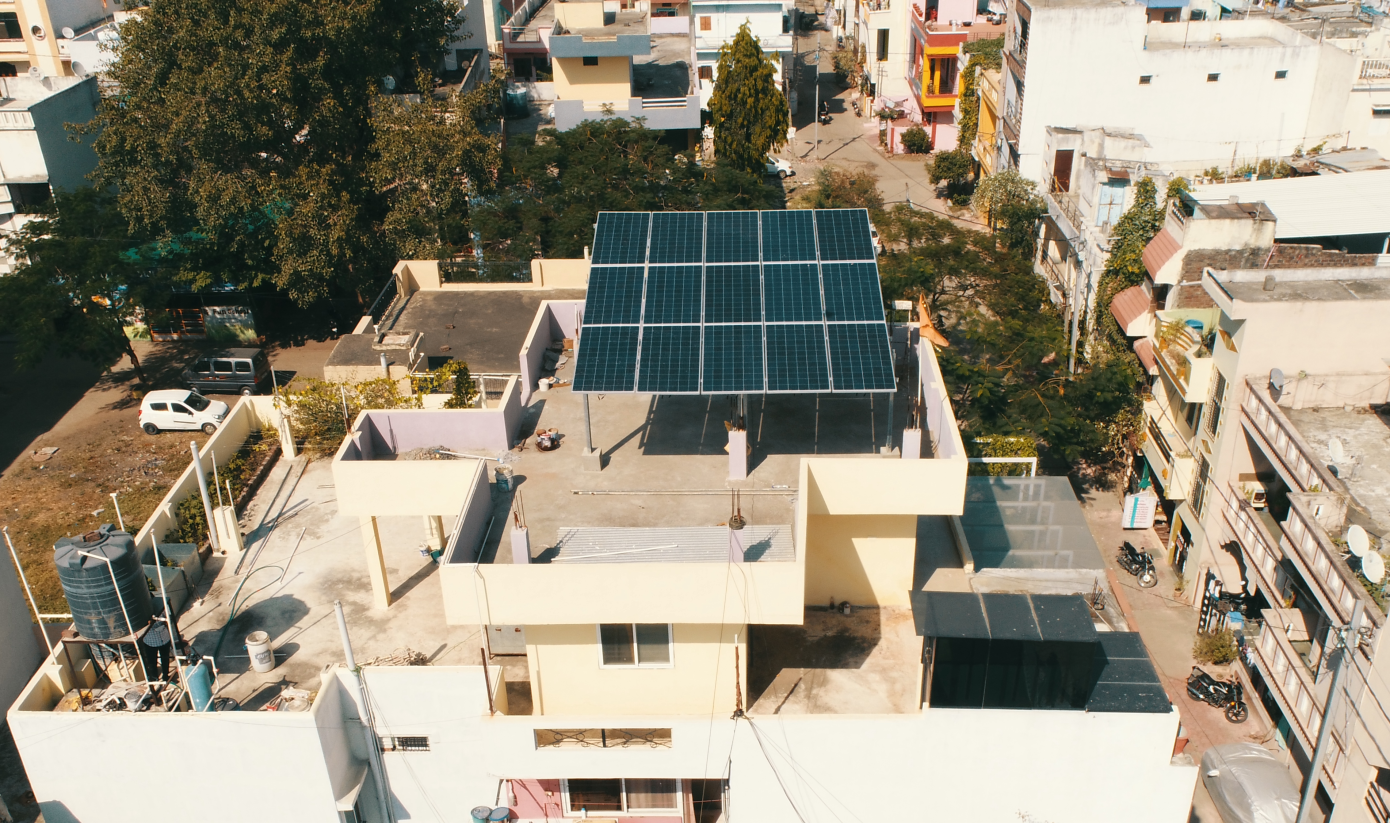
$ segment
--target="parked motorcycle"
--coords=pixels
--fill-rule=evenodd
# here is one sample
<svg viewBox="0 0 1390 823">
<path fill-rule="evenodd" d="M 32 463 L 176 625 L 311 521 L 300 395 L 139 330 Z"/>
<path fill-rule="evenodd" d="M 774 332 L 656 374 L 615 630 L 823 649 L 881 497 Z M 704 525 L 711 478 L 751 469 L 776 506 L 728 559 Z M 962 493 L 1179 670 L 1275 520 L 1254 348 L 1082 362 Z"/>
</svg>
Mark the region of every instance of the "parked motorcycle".
<svg viewBox="0 0 1390 823">
<path fill-rule="evenodd" d="M 1248 707 L 1243 700 L 1243 688 L 1238 680 L 1224 681 L 1218 680 L 1195 665 L 1187 681 L 1187 691 L 1192 698 L 1224 710 L 1225 718 L 1233 724 L 1243 723 L 1248 717 L 1249 713 Z"/>
<path fill-rule="evenodd" d="M 1214 605 L 1217 612 L 1229 614 L 1234 612 L 1243 614 L 1248 597 L 1244 592 L 1238 591 L 1224 593 L 1218 596 Z"/>
<path fill-rule="evenodd" d="M 1137 577 L 1139 586 L 1143 588 L 1151 588 L 1157 584 L 1157 576 L 1152 557 L 1149 552 L 1135 548 L 1131 543 L 1125 541 L 1122 546 L 1116 560 L 1122 568 Z"/>
</svg>

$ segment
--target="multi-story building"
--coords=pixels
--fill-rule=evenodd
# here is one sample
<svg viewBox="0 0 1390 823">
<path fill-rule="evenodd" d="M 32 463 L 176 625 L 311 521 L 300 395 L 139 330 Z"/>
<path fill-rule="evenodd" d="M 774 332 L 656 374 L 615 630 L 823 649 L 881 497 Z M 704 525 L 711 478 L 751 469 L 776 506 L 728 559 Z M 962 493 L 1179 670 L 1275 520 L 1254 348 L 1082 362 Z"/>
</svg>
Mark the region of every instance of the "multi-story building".
<svg viewBox="0 0 1390 823">
<path fill-rule="evenodd" d="M 477 408 L 363 411 L 331 461 L 280 461 L 251 506 L 248 549 L 213 558 L 181 625 L 199 651 L 219 664 L 217 712 L 97 711 L 82 691 L 121 677 L 115 654 L 103 672 L 77 636 L 48 658 L 7 716 L 45 819 L 123 821 L 178 817 L 193 797 L 217 797 L 220 820 L 449 821 L 471 807 L 481 819 L 699 821 L 815 818 L 1126 821 L 1186 821 L 1197 769 L 1182 747 L 1179 718 L 1142 644 L 1113 606 L 1096 613 L 1083 597 L 1038 591 L 1089 591 L 1105 566 L 1065 477 L 967 477 L 968 461 L 934 352 L 913 327 L 886 325 L 865 213 L 799 211 L 600 216 L 584 299 L 542 299 L 534 317 L 488 332 L 477 353 L 494 351 L 498 333 L 521 341 L 515 372 Z M 76 753 L 179 775 L 179 789 L 121 801 L 129 773 L 95 768 L 73 780 Z M 242 436 L 277 418 L 266 398 L 243 398 L 204 449 L 204 459 L 226 459 Z M 400 296 L 424 319 L 459 316 L 418 300 L 412 262 L 397 268 Z M 252 665 L 233 641 L 261 630 L 274 648 Z M 144 548 L 174 523 L 164 504 L 136 540 Z M 455 284 L 438 293 L 498 301 L 499 290 Z M 374 345 L 408 345 L 412 332 L 395 326 L 371 336 Z M 466 335 L 437 323 L 415 333 L 460 344 Z M 170 498 L 199 492 L 192 468 Z M 190 766 L 189 750 L 212 753 Z"/>
<path fill-rule="evenodd" d="M 762 49 L 774 61 L 777 81 L 786 93 L 793 91 L 787 86 L 791 76 L 793 53 L 795 5 L 794 0 L 754 0 L 750 2 L 731 3 L 726 0 L 691 0 L 690 5 L 701 106 L 707 108 L 718 74 L 719 48 L 732 41 L 742 25 L 747 24 L 752 35 L 757 38 Z"/>
<path fill-rule="evenodd" d="M 1044 180 L 1047 128 L 1087 125 L 1132 130 L 1150 141 L 1149 160 L 1166 164 L 1208 161 L 1228 171 L 1259 160 L 1286 157 L 1302 148 L 1360 146 L 1390 151 L 1390 134 L 1372 134 L 1381 122 L 1370 101 L 1381 70 L 1377 55 L 1383 46 L 1385 17 L 1338 13 L 1338 7 L 1319 12 L 1295 11 L 1272 16 L 1248 8 L 1236 18 L 1219 19 L 1200 8 L 1101 0 L 1013 0 L 1009 10 L 1003 93 L 1004 128 L 998 147 L 999 161 L 1036 180 Z M 1367 92 L 1353 95 L 1353 87 L 1365 85 Z"/>
<path fill-rule="evenodd" d="M 584 121 L 613 116 L 644 119 L 649 128 L 664 130 L 691 130 L 700 128 L 700 93 L 696 82 L 694 42 L 689 33 L 688 17 L 655 16 L 646 0 L 632 9 L 620 8 L 614 0 L 549 0 L 535 8 L 528 2 L 503 29 L 503 49 L 512 75 L 530 87 L 541 101 L 551 101 L 553 126 L 564 131 Z"/>
<path fill-rule="evenodd" d="M 1001 126 L 1000 100 L 1002 83 L 1002 70 L 979 68 L 976 89 L 979 100 L 977 133 L 970 152 L 982 177 L 991 174 L 997 169 L 998 154 L 996 148 Z"/>
<path fill-rule="evenodd" d="M 110 55 L 100 55 L 95 47 L 97 33 L 113 31 L 113 25 L 126 15 L 121 3 L 96 0 L 0 0 L 0 78 L 29 74 L 33 68 L 39 77 L 82 77 L 97 72 Z"/>
</svg>

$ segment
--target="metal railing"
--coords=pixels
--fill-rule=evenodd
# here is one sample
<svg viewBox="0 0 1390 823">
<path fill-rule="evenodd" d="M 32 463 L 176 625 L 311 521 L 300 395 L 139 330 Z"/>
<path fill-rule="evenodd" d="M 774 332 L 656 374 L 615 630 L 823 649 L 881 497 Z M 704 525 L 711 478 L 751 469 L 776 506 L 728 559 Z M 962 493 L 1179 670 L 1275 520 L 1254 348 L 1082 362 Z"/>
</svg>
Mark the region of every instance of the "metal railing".
<svg viewBox="0 0 1390 823">
<path fill-rule="evenodd" d="M 1277 571 L 1284 554 L 1278 544 L 1277 537 L 1269 534 L 1253 508 L 1240 492 L 1233 485 L 1222 491 L 1218 485 L 1217 490 L 1224 503 L 1223 512 L 1228 526 L 1248 560 L 1248 567 L 1255 571 L 1260 584 L 1273 596 L 1278 597 L 1280 592 L 1276 587 Z"/>
<path fill-rule="evenodd" d="M 1390 59 L 1363 59 L 1361 63 L 1359 74 L 1359 79 L 1363 80 L 1390 79 Z"/>
<path fill-rule="evenodd" d="M 1006 99 L 1004 115 L 1005 119 L 1013 128 L 1017 132 L 1021 131 L 1020 127 L 1021 115 L 1017 102 L 1011 99 Z"/>
<path fill-rule="evenodd" d="M 532 280 L 531 266 L 529 261 L 491 261 L 458 260 L 454 261 L 440 261 L 439 266 L 441 283 L 501 283 L 528 282 Z"/>
<path fill-rule="evenodd" d="M 1245 395 L 1242 401 L 1243 418 L 1260 434 L 1270 448 L 1271 455 L 1281 462 L 1287 473 L 1296 483 L 1298 491 L 1307 491 L 1312 488 L 1321 486 L 1321 478 L 1314 464 L 1302 450 L 1300 440 L 1282 413 L 1264 391 L 1251 380 L 1247 378 Z"/>
<path fill-rule="evenodd" d="M 393 274 L 387 282 L 367 313 L 371 318 L 373 326 L 380 324 L 398 295 L 398 280 Z"/>
<path fill-rule="evenodd" d="M 641 107 L 644 109 L 668 109 L 683 108 L 687 106 L 689 102 L 688 98 L 684 97 L 675 97 L 671 98 L 642 98 Z"/>
<path fill-rule="evenodd" d="M 1383 622 L 1378 610 L 1342 558 L 1340 550 L 1330 540 L 1325 531 L 1304 511 L 1301 501 L 1291 499 L 1290 512 L 1282 526 L 1287 544 L 1293 546 L 1295 563 L 1303 577 L 1310 582 L 1324 604 L 1324 609 L 1334 615 L 1343 623 L 1349 620 L 1355 603 L 1359 598 L 1366 601 L 1365 613 L 1368 620 L 1376 624 Z"/>
<path fill-rule="evenodd" d="M 1071 194 L 1061 193 L 1049 193 L 1048 198 L 1055 204 L 1079 235 L 1084 232 L 1086 224 L 1077 204 Z"/>
</svg>

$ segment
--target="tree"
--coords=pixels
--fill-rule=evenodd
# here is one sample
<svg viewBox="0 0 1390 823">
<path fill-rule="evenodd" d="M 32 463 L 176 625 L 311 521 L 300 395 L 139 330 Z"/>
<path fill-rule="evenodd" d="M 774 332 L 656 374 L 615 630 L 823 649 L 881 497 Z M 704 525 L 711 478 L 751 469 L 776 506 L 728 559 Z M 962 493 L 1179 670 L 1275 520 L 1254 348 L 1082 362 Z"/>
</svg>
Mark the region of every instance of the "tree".
<svg viewBox="0 0 1390 823">
<path fill-rule="evenodd" d="M 768 153 L 785 145 L 789 126 L 788 104 L 776 81 L 776 65 L 772 57 L 767 56 L 745 21 L 732 41 L 721 46 L 716 72 L 717 78 L 709 105 L 713 126 L 715 155 L 718 161 L 749 173 L 762 173 Z"/>
<path fill-rule="evenodd" d="M 992 230 L 996 228 L 1000 220 L 1003 210 L 1011 206 L 1027 206 L 1046 211 L 1037 193 L 1035 182 L 1022 176 L 1016 169 L 1009 168 L 987 176 L 977 184 L 971 203 L 976 212 L 985 217 Z M 1015 211 L 1016 217 L 1024 212 Z"/>
<path fill-rule="evenodd" d="M 989 235 L 961 227 L 948 219 L 900 204 L 875 219 L 889 252 L 881 256 L 879 266 L 884 296 L 889 299 L 923 299 L 934 322 L 943 317 L 955 321 L 985 300 L 1002 301 L 1000 294 L 990 294 L 1004 285 L 1032 274 L 1023 259 L 1005 249 L 1000 249 Z"/>
<path fill-rule="evenodd" d="M 1142 259 L 1144 249 L 1162 227 L 1166 209 L 1156 201 L 1157 191 L 1153 179 L 1147 176 L 1140 179 L 1134 187 L 1134 201 L 1115 224 L 1110 234 L 1111 244 L 1110 253 L 1097 288 L 1095 306 L 1106 309 L 1119 292 L 1143 282 L 1147 272 Z M 1138 362 L 1136 356 L 1130 351 L 1126 336 L 1105 310 L 1103 316 L 1088 323 L 1088 336 L 1094 359 L 1101 360 L 1114 357 Z M 1170 185 L 1170 190 L 1175 194 L 1177 190 Z M 1102 331 L 1099 335 L 1095 333 L 1098 327 Z"/>
<path fill-rule="evenodd" d="M 953 150 L 937 152 L 926 161 L 925 168 L 933 184 L 946 183 L 946 192 L 953 202 L 960 198 L 962 189 L 971 172 L 971 158 L 968 153 L 958 148 Z"/>
<path fill-rule="evenodd" d="M 1010 202 L 998 207 L 996 237 L 1003 246 L 1025 259 L 1032 260 L 1035 256 L 1038 231 L 1038 222 L 1047 213 L 1047 209 L 1041 198 L 1035 197 L 1022 202 Z"/>
<path fill-rule="evenodd" d="M 878 212 L 883 206 L 883 198 L 877 187 L 877 177 L 868 171 L 852 171 L 826 166 L 816 171 L 813 185 L 806 190 L 801 198 L 794 203 L 792 207 L 818 209 L 863 208 Z"/>
<path fill-rule="evenodd" d="M 959 97 L 961 114 L 958 126 L 958 144 L 968 150 L 974 144 L 979 125 L 979 99 L 977 88 L 980 71 L 987 69 L 999 70 L 1002 66 L 1003 37 L 967 42 L 961 50 L 970 55 L 960 77 Z"/>
<path fill-rule="evenodd" d="M 68 193 L 58 193 L 43 216 L 26 224 L 10 241 L 11 250 L 21 262 L 14 274 L 0 279 L 0 325 L 17 336 L 16 362 L 22 368 L 35 366 L 50 350 L 79 357 L 105 369 L 123 354 L 130 357 L 137 379 L 144 383 L 145 375 L 125 330 L 126 323 L 141 313 L 162 308 L 172 287 L 168 272 L 141 259 L 126 222 L 109 195 L 87 187 Z"/>
<path fill-rule="evenodd" d="M 391 261 L 389 251 L 377 240 L 386 205 L 368 171 L 374 136 L 370 114 L 384 76 L 397 77 L 398 91 L 413 91 L 416 80 L 435 67 L 459 22 L 453 0 L 346 0 L 331 3 L 291 0 L 227 3 L 214 0 L 155 2 L 123 24 L 118 58 L 106 74 L 121 94 L 105 97 L 87 131 L 97 133 L 97 185 L 119 191 L 118 203 L 133 232 L 177 245 L 180 253 L 164 260 L 190 282 L 225 282 L 244 287 L 269 281 L 303 304 L 339 286 L 353 288 L 372 281 Z"/>
</svg>

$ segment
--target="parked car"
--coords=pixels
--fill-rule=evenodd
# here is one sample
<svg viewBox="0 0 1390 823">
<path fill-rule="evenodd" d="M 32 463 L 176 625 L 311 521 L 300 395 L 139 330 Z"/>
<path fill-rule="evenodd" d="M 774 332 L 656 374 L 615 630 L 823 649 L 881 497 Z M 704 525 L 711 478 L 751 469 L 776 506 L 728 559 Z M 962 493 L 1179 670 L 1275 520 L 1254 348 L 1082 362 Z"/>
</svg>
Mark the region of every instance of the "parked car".
<svg viewBox="0 0 1390 823">
<path fill-rule="evenodd" d="M 184 370 L 182 377 L 185 385 L 196 392 L 239 393 L 245 396 L 270 392 L 272 380 L 270 364 L 263 351 L 257 348 L 236 348 L 211 352 L 199 357 Z"/>
<path fill-rule="evenodd" d="M 145 433 L 153 435 L 165 430 L 200 430 L 211 435 L 225 418 L 229 410 L 228 405 L 221 401 L 210 400 L 193 391 L 177 389 L 152 391 L 145 395 L 142 401 L 138 422 Z"/>
<path fill-rule="evenodd" d="M 765 173 L 768 175 L 773 175 L 783 179 L 790 176 L 795 176 L 795 172 L 788 161 L 780 158 L 776 158 L 769 156 L 765 162 Z"/>
<path fill-rule="evenodd" d="M 871 222 L 870 229 L 871 241 L 875 254 L 882 254 L 883 250 L 883 246 L 879 234 Z"/>
</svg>

